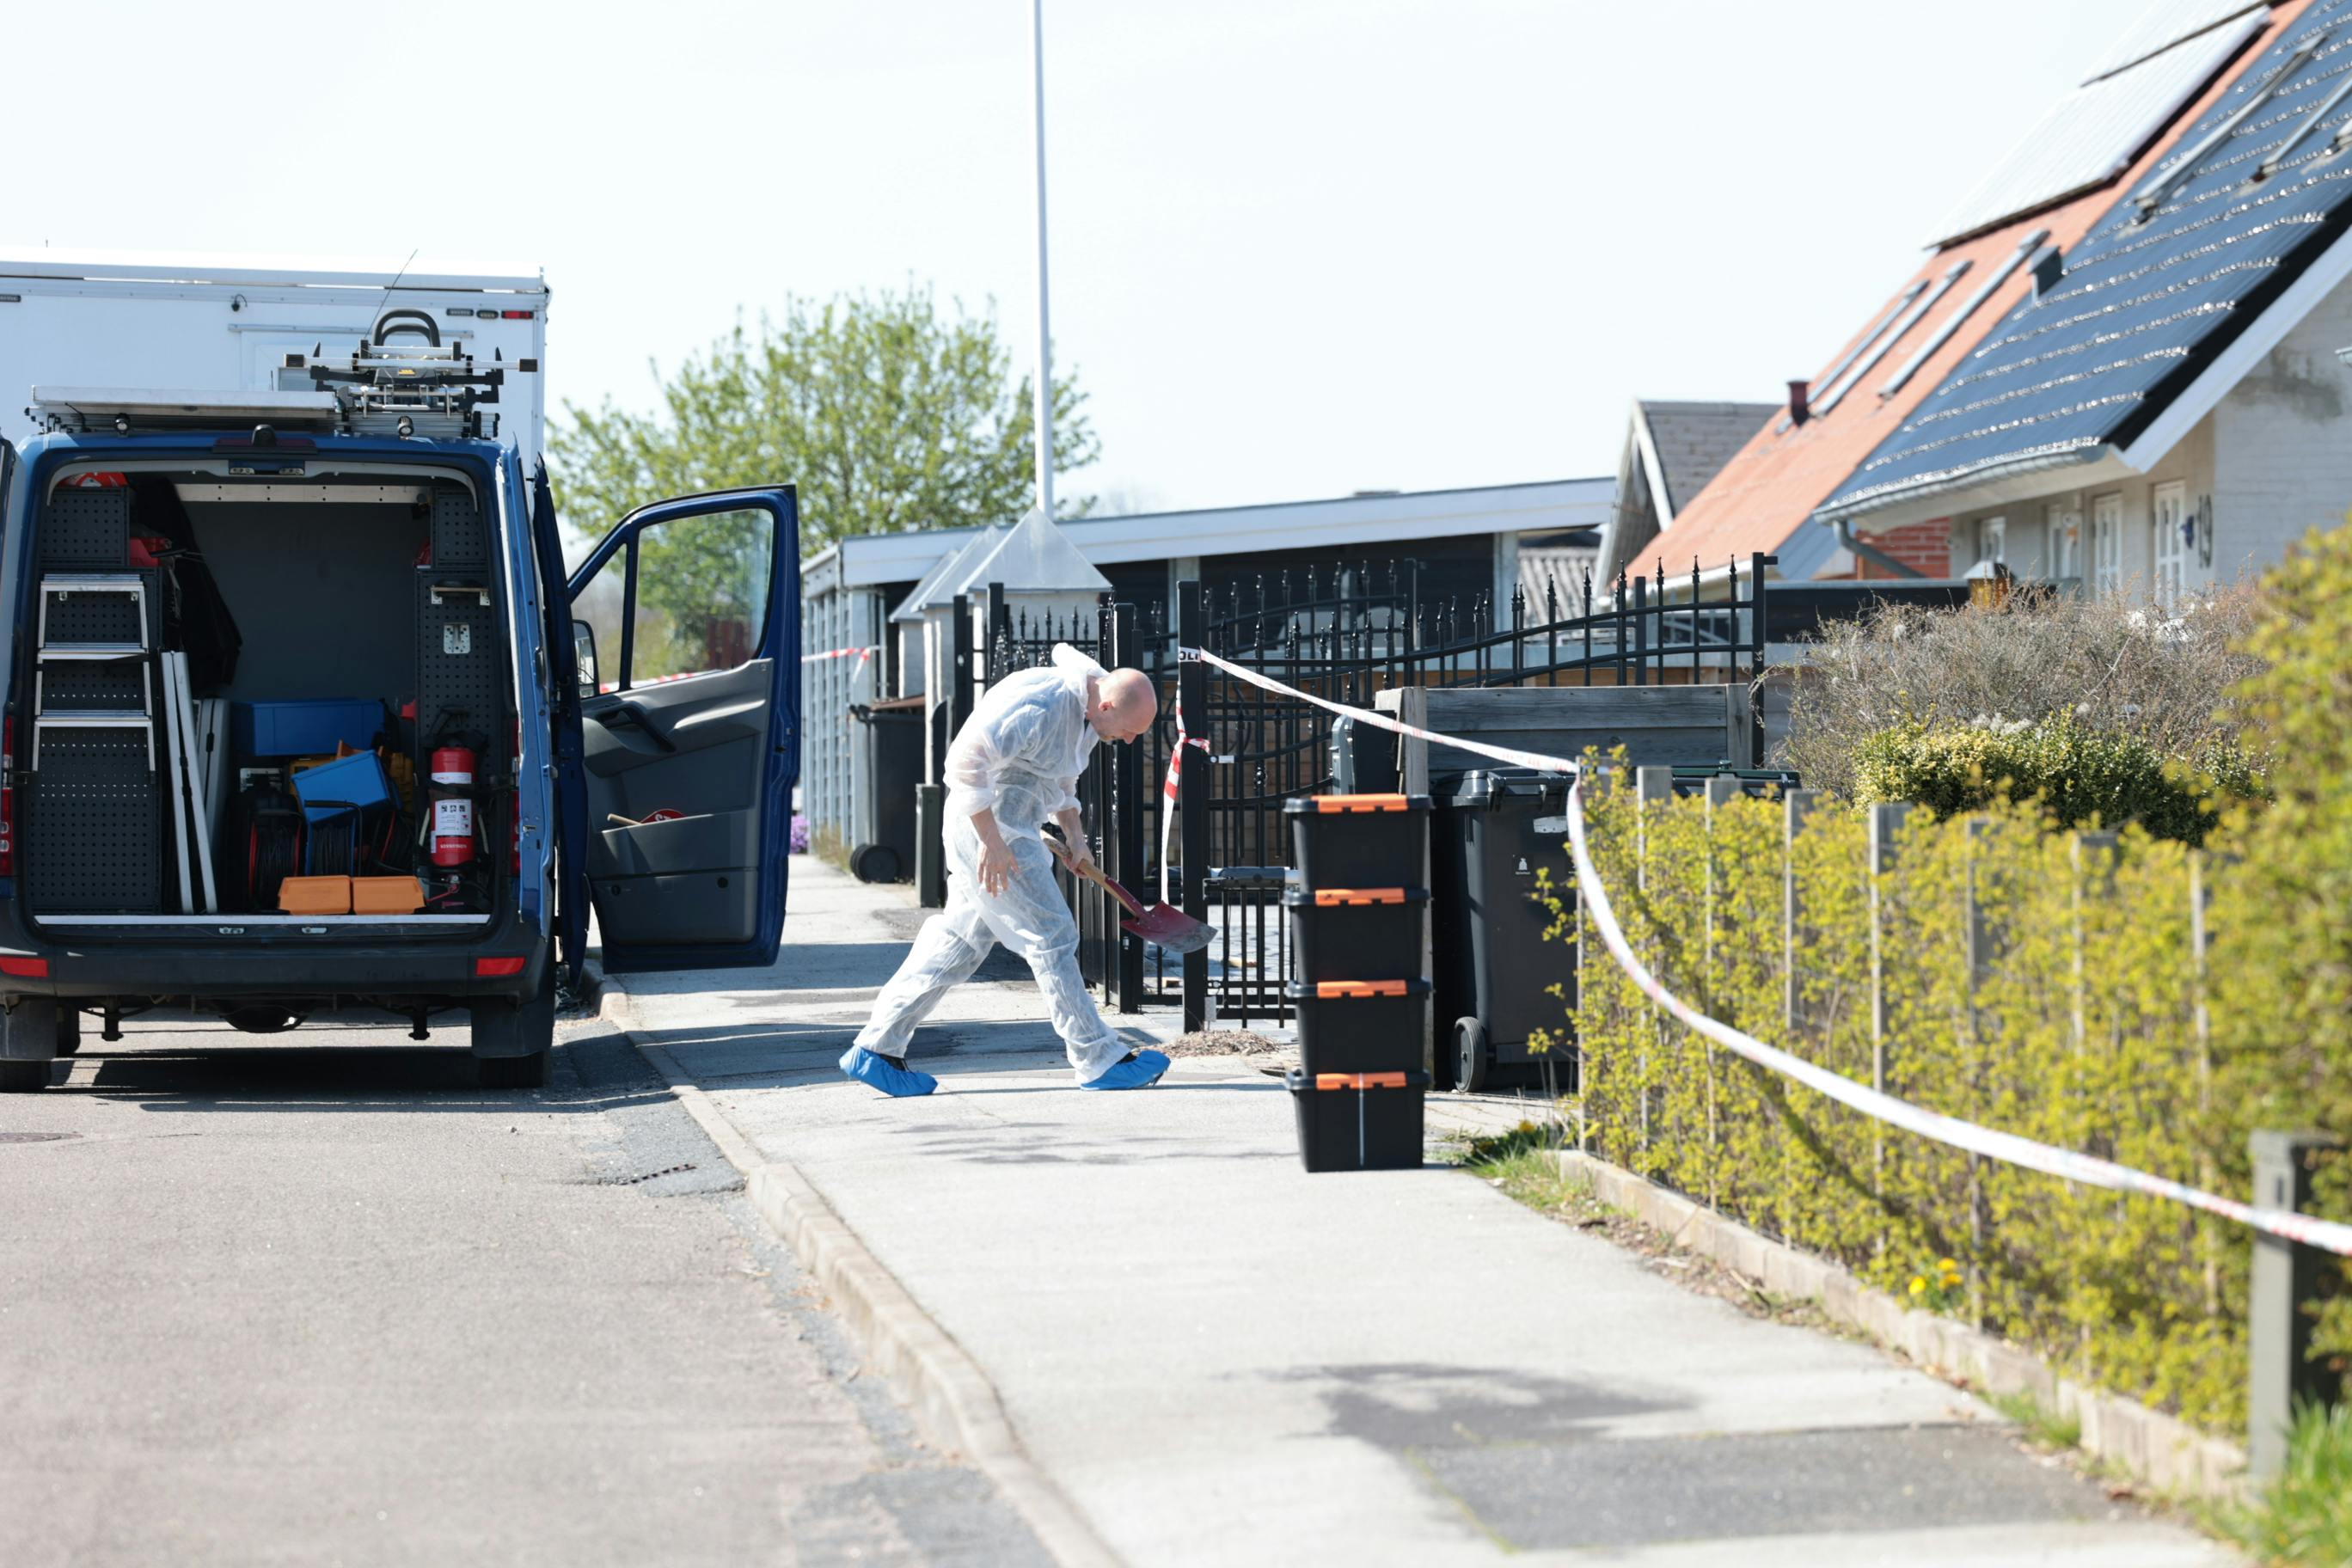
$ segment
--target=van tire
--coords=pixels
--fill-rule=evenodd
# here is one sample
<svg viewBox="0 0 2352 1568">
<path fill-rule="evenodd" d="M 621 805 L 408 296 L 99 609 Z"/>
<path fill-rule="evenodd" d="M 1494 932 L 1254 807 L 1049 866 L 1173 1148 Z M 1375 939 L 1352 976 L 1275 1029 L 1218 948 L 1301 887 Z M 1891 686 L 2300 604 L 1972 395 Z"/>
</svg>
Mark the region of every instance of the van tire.
<svg viewBox="0 0 2352 1568">
<path fill-rule="evenodd" d="M 471 1037 L 481 1086 L 489 1089 L 539 1088 L 544 1086 L 547 1060 L 553 1038 L 555 1006 L 555 966 L 551 960 L 545 966 L 537 994 L 519 1005 L 486 1000 L 472 1008 Z"/>
<path fill-rule="evenodd" d="M 0 1058 L 0 1093 L 17 1093 L 35 1092 L 48 1087 L 52 1065 L 47 1061 L 26 1061 Z"/>
<path fill-rule="evenodd" d="M 58 1056 L 68 1057 L 77 1055 L 81 1046 L 81 1014 L 78 1008 L 60 1005 L 57 1024 L 55 1047 Z"/>
<path fill-rule="evenodd" d="M 544 1049 L 524 1057 L 482 1058 L 477 1059 L 478 1081 L 481 1089 L 496 1090 L 536 1089 L 544 1088 L 549 1052 Z"/>
</svg>

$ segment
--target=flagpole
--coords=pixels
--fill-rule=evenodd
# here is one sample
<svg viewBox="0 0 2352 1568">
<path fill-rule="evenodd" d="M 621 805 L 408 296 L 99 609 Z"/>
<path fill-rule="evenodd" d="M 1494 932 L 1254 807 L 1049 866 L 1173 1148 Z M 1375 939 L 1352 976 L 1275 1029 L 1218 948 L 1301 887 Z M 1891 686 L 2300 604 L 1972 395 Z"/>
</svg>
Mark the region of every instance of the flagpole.
<svg viewBox="0 0 2352 1568">
<path fill-rule="evenodd" d="M 1033 81 L 1034 92 L 1034 135 L 1036 165 L 1035 175 L 1037 323 L 1037 371 L 1034 389 L 1035 462 L 1036 504 L 1049 521 L 1055 517 L 1053 490 L 1052 371 L 1048 291 L 1046 171 L 1042 19 L 1043 0 L 1033 0 Z"/>
</svg>

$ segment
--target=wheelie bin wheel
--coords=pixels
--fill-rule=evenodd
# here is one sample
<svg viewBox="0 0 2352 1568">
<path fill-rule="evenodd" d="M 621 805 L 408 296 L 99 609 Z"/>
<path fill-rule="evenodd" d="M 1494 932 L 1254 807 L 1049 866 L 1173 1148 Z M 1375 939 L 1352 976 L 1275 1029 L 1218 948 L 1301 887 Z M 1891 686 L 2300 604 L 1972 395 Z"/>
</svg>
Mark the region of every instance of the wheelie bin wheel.
<svg viewBox="0 0 2352 1568">
<path fill-rule="evenodd" d="M 1453 1039 L 1455 1089 L 1459 1092 L 1475 1092 L 1484 1089 L 1488 1076 L 1489 1052 L 1486 1029 L 1475 1015 L 1458 1017 L 1454 1026 Z"/>
</svg>

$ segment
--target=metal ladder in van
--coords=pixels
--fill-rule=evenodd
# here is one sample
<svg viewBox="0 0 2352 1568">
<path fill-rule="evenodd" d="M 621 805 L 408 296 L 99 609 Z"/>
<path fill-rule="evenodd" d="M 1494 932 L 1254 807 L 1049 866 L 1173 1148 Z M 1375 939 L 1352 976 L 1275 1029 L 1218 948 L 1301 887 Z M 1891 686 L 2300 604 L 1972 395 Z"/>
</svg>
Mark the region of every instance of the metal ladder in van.
<svg viewBox="0 0 2352 1568">
<path fill-rule="evenodd" d="M 37 632 L 33 767 L 38 769 L 43 735 L 48 731 L 119 729 L 142 731 L 149 773 L 156 771 L 155 719 L 147 582 L 136 572 L 52 572 L 40 578 Z"/>
</svg>

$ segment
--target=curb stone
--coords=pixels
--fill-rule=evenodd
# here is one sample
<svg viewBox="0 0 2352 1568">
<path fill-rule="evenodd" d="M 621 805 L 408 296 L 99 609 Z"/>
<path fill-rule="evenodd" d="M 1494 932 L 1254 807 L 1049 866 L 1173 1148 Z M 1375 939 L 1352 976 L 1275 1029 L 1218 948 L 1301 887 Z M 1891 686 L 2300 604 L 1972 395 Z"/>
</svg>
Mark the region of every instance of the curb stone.
<svg viewBox="0 0 2352 1568">
<path fill-rule="evenodd" d="M 1065 1568 L 1112 1568 L 1120 1562 L 1080 1512 L 1027 1454 L 984 1373 L 956 1341 L 921 1309 L 903 1284 L 882 1265 L 794 1164 L 764 1157 L 660 1044 L 646 1040 L 626 991 L 600 976 L 597 1016 L 615 1025 L 667 1084 L 676 1098 L 744 1177 L 752 1205 L 821 1288 L 871 1366 L 882 1373 L 933 1446 L 965 1458 L 990 1479 L 1032 1530 L 1045 1552 Z"/>
<path fill-rule="evenodd" d="M 2023 1394 L 2080 1425 L 2079 1447 L 2161 1493 L 2217 1500 L 2236 1500 L 2243 1496 L 2247 1462 L 2243 1450 L 2154 1409 L 2060 1376 L 2038 1355 L 1950 1319 L 1906 1307 L 1894 1296 L 1868 1286 L 1841 1266 L 1778 1242 L 1624 1169 L 1581 1152 L 1560 1151 L 1562 1173 L 1588 1184 L 1595 1198 L 1671 1236 L 1676 1246 L 1724 1263 L 1779 1295 L 1813 1300 L 1834 1321 L 1861 1331 L 1934 1373 L 1990 1395 Z"/>
</svg>

